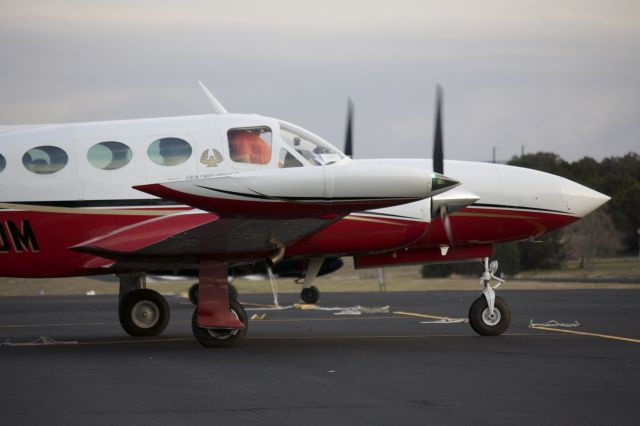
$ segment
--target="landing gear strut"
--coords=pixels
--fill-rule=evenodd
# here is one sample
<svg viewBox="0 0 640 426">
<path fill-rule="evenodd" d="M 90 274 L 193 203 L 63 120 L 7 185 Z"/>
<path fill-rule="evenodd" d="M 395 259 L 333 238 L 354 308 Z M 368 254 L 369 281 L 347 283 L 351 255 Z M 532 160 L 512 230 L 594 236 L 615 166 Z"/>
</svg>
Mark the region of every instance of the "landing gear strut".
<svg viewBox="0 0 640 426">
<path fill-rule="evenodd" d="M 146 282 L 144 274 L 124 274 L 119 276 L 120 280 L 119 320 L 122 327 L 128 334 L 135 337 L 144 336 L 158 336 L 164 331 L 168 324 L 170 316 L 170 310 L 166 299 L 157 292 L 146 288 Z"/>
<path fill-rule="evenodd" d="M 508 328 L 510 324 L 511 318 L 510 308 L 505 300 L 495 295 L 495 290 L 505 281 L 495 276 L 498 267 L 498 263 L 495 259 L 489 265 L 488 258 L 483 258 L 484 271 L 480 281 L 483 287 L 482 294 L 479 298 L 474 301 L 469 310 L 469 321 L 471 326 L 476 333 L 485 336 L 495 336 L 504 333 Z M 498 284 L 491 286 L 491 280 L 496 280 Z"/>
<path fill-rule="evenodd" d="M 306 303 L 313 304 L 317 303 L 320 297 L 320 292 L 317 287 L 313 286 L 313 283 L 319 272 L 324 260 L 324 257 L 317 257 L 309 259 L 306 270 L 303 284 L 303 288 L 300 294 L 301 299 Z"/>
<path fill-rule="evenodd" d="M 238 301 L 229 297 L 229 285 L 227 279 L 228 265 L 211 261 L 202 261 L 200 265 L 200 280 L 198 288 L 198 302 L 192 318 L 192 330 L 195 338 L 201 345 L 208 348 L 217 347 L 227 347 L 234 346 L 240 342 L 246 333 L 248 323 L 246 313 Z"/>
<path fill-rule="evenodd" d="M 189 289 L 188 293 L 188 297 L 191 303 L 196 306 L 198 305 L 199 293 L 199 283 L 194 283 Z M 228 283 L 229 287 L 228 289 L 230 299 L 238 299 L 238 292 L 236 287 L 231 283 Z"/>
</svg>

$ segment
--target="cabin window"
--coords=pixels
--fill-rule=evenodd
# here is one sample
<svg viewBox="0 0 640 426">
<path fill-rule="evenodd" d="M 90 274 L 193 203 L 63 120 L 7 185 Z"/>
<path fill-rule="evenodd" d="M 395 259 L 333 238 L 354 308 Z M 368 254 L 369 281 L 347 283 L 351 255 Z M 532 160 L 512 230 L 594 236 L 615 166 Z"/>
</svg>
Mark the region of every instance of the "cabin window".
<svg viewBox="0 0 640 426">
<path fill-rule="evenodd" d="M 5 169 L 6 165 L 6 161 L 3 155 L 0 154 L 0 172 L 1 172 Z"/>
<path fill-rule="evenodd" d="M 271 159 L 272 143 L 272 132 L 270 128 L 266 127 L 253 127 L 249 128 L 241 128 L 231 129 L 227 132 L 230 156 L 234 162 L 256 164 L 264 165 L 269 163 Z"/>
<path fill-rule="evenodd" d="M 122 143 L 114 141 L 106 141 L 93 145 L 89 150 L 87 154 L 88 161 L 96 168 L 104 170 L 114 170 L 122 168 L 130 162 L 132 158 L 132 150 L 126 145 Z"/>
<path fill-rule="evenodd" d="M 297 167 L 301 167 L 304 165 L 296 158 L 286 149 L 282 148 L 280 151 L 278 163 L 278 167 L 282 168 Z"/>
<path fill-rule="evenodd" d="M 63 149 L 53 146 L 40 146 L 31 149 L 24 154 L 22 160 L 24 167 L 31 172 L 38 174 L 51 174 L 59 171 L 65 167 L 68 161 L 68 156 Z"/>
<path fill-rule="evenodd" d="M 173 137 L 168 137 L 166 138 L 159 139 L 151 143 L 147 151 L 148 157 L 156 164 L 164 166 L 175 166 L 183 163 L 189 159 L 192 153 L 192 147 L 188 142 L 182 139 Z"/>
</svg>

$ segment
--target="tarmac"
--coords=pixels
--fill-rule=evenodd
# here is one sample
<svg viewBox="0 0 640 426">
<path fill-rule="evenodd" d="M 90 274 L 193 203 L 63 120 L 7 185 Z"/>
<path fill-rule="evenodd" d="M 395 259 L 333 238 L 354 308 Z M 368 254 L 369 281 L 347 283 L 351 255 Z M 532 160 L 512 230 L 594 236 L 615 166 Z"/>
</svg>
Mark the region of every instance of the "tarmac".
<svg viewBox="0 0 640 426">
<path fill-rule="evenodd" d="M 272 301 L 271 294 L 241 296 L 250 316 L 266 317 L 250 322 L 247 337 L 236 348 L 204 349 L 193 339 L 190 328 L 191 304 L 180 297 L 168 297 L 173 317 L 164 335 L 154 338 L 127 337 L 118 324 L 115 296 L 71 297 L 0 297 L 0 424 L 97 425 L 129 424 L 382 425 L 441 425 L 561 424 L 566 425 L 637 424 L 640 410 L 640 290 L 571 290 L 563 291 L 497 291 L 512 307 L 512 325 L 505 335 L 497 337 L 479 337 L 462 320 L 479 292 L 323 293 L 320 307 L 367 307 L 359 310 L 265 310 Z M 280 305 L 298 303 L 297 296 L 280 294 Z M 49 344 L 33 344 L 40 337 L 50 338 Z M 556 326 L 529 326 L 556 320 Z"/>
</svg>

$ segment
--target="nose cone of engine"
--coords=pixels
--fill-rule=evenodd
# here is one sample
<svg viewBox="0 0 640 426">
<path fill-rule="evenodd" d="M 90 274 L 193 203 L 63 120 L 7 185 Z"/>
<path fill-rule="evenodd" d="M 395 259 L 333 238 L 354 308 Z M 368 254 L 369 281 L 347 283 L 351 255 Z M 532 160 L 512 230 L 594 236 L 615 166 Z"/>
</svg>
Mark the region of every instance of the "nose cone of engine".
<svg viewBox="0 0 640 426">
<path fill-rule="evenodd" d="M 563 179 L 563 185 L 569 212 L 578 216 L 583 217 L 594 211 L 601 206 L 610 200 L 610 197 L 577 183 L 567 179 Z"/>
<path fill-rule="evenodd" d="M 431 176 L 431 196 L 436 195 L 442 193 L 459 185 L 460 185 L 460 182 L 456 180 L 438 173 L 433 172 Z"/>
</svg>

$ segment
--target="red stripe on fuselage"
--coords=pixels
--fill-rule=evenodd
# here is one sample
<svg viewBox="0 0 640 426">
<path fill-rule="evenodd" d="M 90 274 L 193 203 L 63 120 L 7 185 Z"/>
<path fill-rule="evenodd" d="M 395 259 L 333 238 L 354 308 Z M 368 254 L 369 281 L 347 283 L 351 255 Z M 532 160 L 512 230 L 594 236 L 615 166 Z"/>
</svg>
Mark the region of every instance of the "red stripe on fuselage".
<svg viewBox="0 0 640 426">
<path fill-rule="evenodd" d="M 141 215 L 137 208 L 115 210 L 83 209 L 56 209 L 59 211 L 0 210 L 0 248 L 4 247 L 8 250 L 0 250 L 0 276 L 25 277 L 49 277 L 99 274 L 101 267 L 112 265 L 112 261 L 91 255 L 72 251 L 68 248 L 94 238 L 102 237 L 121 228 L 148 220 L 153 213 Z M 384 252 L 408 245 L 413 249 L 436 247 L 448 243 L 441 221 L 437 219 L 431 223 L 370 215 L 359 214 L 348 216 L 325 228 L 321 231 L 287 248 L 286 255 L 293 256 L 342 254 L 346 255 Z M 454 245 L 474 245 L 531 238 L 572 223 L 580 218 L 566 214 L 515 209 L 484 208 L 470 207 L 450 215 Z M 10 220 L 16 225 L 15 229 L 22 229 L 23 221 L 28 221 L 39 251 L 23 250 L 34 246 L 23 243 L 21 252 L 15 251 L 15 242 L 6 234 Z M 174 206 L 168 209 L 154 208 L 159 213 L 177 210 Z M 24 236 L 25 243 L 29 243 L 29 236 Z"/>
<path fill-rule="evenodd" d="M 94 238 L 104 236 L 118 229 L 148 220 L 153 217 L 154 213 L 147 211 L 140 215 L 141 210 L 113 209 L 102 211 L 98 209 L 48 208 L 41 208 L 34 206 L 34 210 L 0 210 L 0 223 L 4 228 L 10 222 L 16 224 L 28 223 L 33 232 L 39 250 L 35 252 L 31 250 L 16 251 L 15 244 L 11 244 L 6 252 L 0 252 L 0 276 L 15 277 L 55 277 L 100 274 L 100 268 L 110 265 L 113 261 L 69 250 L 68 248 Z M 159 216 L 162 209 L 155 208 Z"/>
<path fill-rule="evenodd" d="M 511 208 L 506 209 L 469 207 L 450 215 L 451 230 L 455 245 L 486 244 L 511 241 L 516 241 L 531 238 L 560 228 L 575 222 L 580 217 L 561 213 Z M 449 244 L 442 221 L 435 218 L 428 234 L 416 244 L 427 246 L 432 245 Z"/>
</svg>

